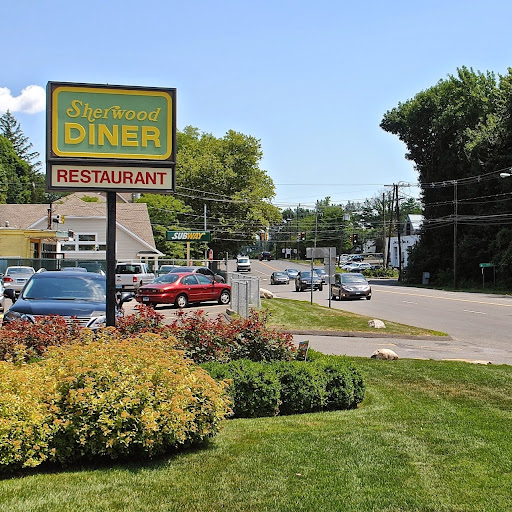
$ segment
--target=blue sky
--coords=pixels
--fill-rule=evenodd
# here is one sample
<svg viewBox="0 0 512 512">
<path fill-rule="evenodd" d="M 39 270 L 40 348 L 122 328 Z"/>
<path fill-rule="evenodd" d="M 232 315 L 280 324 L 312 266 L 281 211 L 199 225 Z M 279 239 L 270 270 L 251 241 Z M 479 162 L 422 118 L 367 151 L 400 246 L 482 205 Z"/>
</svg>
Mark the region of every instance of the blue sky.
<svg viewBox="0 0 512 512">
<path fill-rule="evenodd" d="M 378 128 L 384 113 L 464 66 L 504 75 L 512 64 L 512 3 L 502 0 L 475 1 L 469 0 L 367 2 L 284 0 L 235 1 L 229 0 L 177 2 L 156 0 L 147 2 L 91 0 L 84 2 L 30 0 L 3 4 L 0 22 L 2 57 L 0 68 L 0 113 L 9 108 L 45 161 L 45 134 L 44 89 L 48 81 L 60 81 L 178 88 L 178 130 L 190 124 L 220 138 L 230 129 L 260 138 L 264 155 L 261 165 L 276 183 L 276 206 L 314 205 L 315 200 L 330 196 L 334 203 L 380 196 L 386 184 L 418 181 L 412 163 L 405 160 L 405 146 L 395 137 Z M 405 194 L 417 195 L 417 188 L 403 189 Z"/>
</svg>

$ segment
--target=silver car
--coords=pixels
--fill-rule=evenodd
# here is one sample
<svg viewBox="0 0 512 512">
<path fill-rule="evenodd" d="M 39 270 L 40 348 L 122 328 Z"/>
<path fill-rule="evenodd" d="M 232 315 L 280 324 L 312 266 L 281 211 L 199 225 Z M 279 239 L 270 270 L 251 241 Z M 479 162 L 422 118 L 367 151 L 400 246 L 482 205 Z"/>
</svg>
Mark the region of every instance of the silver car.
<svg viewBox="0 0 512 512">
<path fill-rule="evenodd" d="M 25 266 L 11 266 L 7 268 L 5 273 L 3 277 L 3 285 L 5 289 L 12 289 L 18 294 L 19 294 L 29 279 L 35 274 L 35 270 L 33 267 Z"/>
<path fill-rule="evenodd" d="M 361 298 L 363 297 L 370 301 L 372 294 L 371 287 L 366 278 L 361 273 L 336 273 L 334 276 L 334 281 L 330 288 L 331 298 L 335 300 L 341 300 L 355 298 Z"/>
</svg>

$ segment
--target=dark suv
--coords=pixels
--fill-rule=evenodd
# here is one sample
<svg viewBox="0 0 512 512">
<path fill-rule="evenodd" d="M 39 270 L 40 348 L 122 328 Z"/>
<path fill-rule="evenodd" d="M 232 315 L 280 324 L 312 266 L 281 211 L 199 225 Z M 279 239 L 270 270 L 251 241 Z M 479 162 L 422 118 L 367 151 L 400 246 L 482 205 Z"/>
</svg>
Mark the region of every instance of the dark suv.
<svg viewBox="0 0 512 512">
<path fill-rule="evenodd" d="M 311 271 L 300 271 L 295 279 L 295 287 L 296 291 L 303 291 L 306 289 L 313 287 L 313 290 L 318 289 L 316 290 L 322 291 L 323 287 L 323 284 L 321 279 L 316 272 L 313 272 L 313 279 Z"/>
<path fill-rule="evenodd" d="M 271 254 L 271 253 L 267 251 L 263 251 L 259 256 L 259 260 L 261 261 L 265 260 L 269 261 L 272 259 Z"/>
</svg>

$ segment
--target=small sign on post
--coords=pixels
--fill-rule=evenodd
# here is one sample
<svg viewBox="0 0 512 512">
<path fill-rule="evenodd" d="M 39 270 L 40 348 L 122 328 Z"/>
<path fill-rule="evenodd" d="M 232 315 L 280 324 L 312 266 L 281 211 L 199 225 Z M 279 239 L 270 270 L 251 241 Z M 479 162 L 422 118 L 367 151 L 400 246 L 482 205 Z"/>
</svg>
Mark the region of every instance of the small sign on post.
<svg viewBox="0 0 512 512">
<path fill-rule="evenodd" d="M 299 342 L 298 351 L 298 359 L 301 359 L 306 360 L 309 346 L 309 340 L 307 340 Z"/>
</svg>

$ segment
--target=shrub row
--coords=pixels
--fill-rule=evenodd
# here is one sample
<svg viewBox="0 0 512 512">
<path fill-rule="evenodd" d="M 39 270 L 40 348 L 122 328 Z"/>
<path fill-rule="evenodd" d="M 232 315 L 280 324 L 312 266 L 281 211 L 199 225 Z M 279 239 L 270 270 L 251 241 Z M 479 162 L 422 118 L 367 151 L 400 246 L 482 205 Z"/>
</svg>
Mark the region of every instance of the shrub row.
<svg viewBox="0 0 512 512">
<path fill-rule="evenodd" d="M 172 341 L 176 347 L 184 351 L 186 356 L 198 364 L 210 361 L 227 361 L 241 359 L 249 359 L 255 361 L 290 360 L 296 357 L 296 349 L 292 342 L 292 335 L 267 327 L 268 313 L 253 311 L 248 318 L 233 318 L 231 322 L 221 317 L 210 318 L 201 310 L 191 313 L 178 312 L 175 320 L 168 324 L 163 323 L 164 317 L 152 308 L 140 305 L 137 312 L 120 319 L 115 328 L 100 329 L 99 334 L 106 333 L 115 338 L 127 338 L 143 333 L 153 333 Z M 28 321 L 13 322 L 0 329 L 0 360 L 18 362 L 27 362 L 43 356 L 49 347 L 91 341 L 97 336 L 88 329 L 81 328 L 76 324 L 67 325 L 62 317 L 39 317 L 34 325 Z"/>
<path fill-rule="evenodd" d="M 215 381 L 201 368 L 195 365 L 157 335 L 147 334 L 122 340 L 108 335 L 88 343 L 49 348 L 44 359 L 30 365 L 19 365 L 9 362 L 0 362 L 0 471 L 36 466 L 45 461 L 69 462 L 100 457 L 117 458 L 131 456 L 148 457 L 201 442 L 216 434 L 221 422 L 230 412 L 224 383 Z"/>
<path fill-rule="evenodd" d="M 257 417 L 293 414 L 326 410 L 353 409 L 364 399 L 365 388 L 362 376 L 359 370 L 344 358 L 333 356 L 325 356 L 312 361 L 294 361 L 261 363 L 244 360 L 233 361 L 228 363 L 210 362 L 202 365 L 215 380 L 227 380 L 230 384 L 227 391 L 233 402 L 233 412 L 235 417 Z"/>
</svg>

